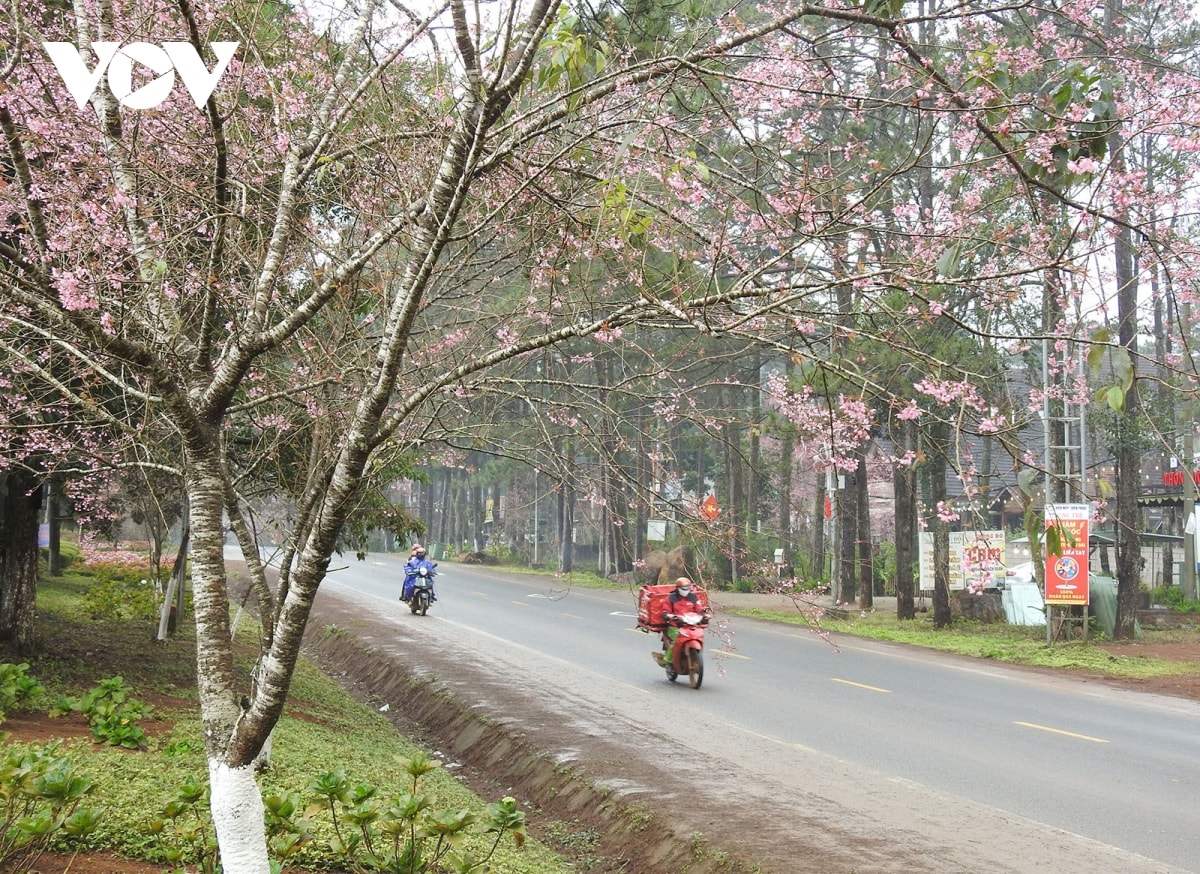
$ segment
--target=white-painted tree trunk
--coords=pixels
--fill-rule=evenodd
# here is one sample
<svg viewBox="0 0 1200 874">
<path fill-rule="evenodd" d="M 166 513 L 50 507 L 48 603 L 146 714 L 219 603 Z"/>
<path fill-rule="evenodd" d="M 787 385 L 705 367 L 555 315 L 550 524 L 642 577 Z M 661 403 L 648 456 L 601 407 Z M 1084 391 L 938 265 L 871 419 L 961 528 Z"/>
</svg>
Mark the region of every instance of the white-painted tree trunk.
<svg viewBox="0 0 1200 874">
<path fill-rule="evenodd" d="M 235 768 L 209 758 L 210 808 L 221 854 L 221 863 L 224 874 L 270 874 L 263 804 L 253 765 Z"/>
</svg>

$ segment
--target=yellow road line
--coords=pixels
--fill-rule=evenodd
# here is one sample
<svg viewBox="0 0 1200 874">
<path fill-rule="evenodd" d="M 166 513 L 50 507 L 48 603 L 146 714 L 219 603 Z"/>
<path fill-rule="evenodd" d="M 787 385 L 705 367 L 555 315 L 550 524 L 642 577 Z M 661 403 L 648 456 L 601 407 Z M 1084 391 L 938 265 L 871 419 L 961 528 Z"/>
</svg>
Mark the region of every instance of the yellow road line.
<svg viewBox="0 0 1200 874">
<path fill-rule="evenodd" d="M 583 620 L 583 617 L 577 615 L 564 612 L 562 615 L 571 618 L 579 620 Z"/>
<path fill-rule="evenodd" d="M 1015 721 L 1016 725 L 1047 732 L 1053 733 L 1096 743 L 1109 743 L 1109 740 L 1089 736 L 1068 731 L 1021 721 Z"/>
<path fill-rule="evenodd" d="M 847 685 L 872 691 L 890 694 L 890 690 L 872 686 L 851 681 L 839 678 L 830 678 L 835 682 L 841 683 Z"/>
</svg>

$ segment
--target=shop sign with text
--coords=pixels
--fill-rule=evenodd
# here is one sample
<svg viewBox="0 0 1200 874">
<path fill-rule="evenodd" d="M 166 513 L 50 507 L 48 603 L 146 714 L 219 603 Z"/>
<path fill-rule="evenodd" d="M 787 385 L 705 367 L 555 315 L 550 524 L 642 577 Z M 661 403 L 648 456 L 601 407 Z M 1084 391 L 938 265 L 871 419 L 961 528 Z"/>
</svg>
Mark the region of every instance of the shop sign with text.
<svg viewBox="0 0 1200 874">
<path fill-rule="evenodd" d="M 1090 599 L 1088 567 L 1089 522 L 1092 508 L 1086 504 L 1047 504 L 1045 515 L 1046 537 L 1045 603 L 1057 605 L 1087 605 Z M 1060 555 L 1052 554 L 1050 546 L 1056 533 Z"/>
</svg>

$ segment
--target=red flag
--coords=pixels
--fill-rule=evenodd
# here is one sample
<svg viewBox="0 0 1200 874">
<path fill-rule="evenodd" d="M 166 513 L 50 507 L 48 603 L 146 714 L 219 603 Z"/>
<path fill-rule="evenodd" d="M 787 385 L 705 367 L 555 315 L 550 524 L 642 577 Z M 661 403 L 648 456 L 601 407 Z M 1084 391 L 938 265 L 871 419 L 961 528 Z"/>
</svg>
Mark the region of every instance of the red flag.
<svg viewBox="0 0 1200 874">
<path fill-rule="evenodd" d="M 717 518 L 720 513 L 720 508 L 714 494 L 709 494 L 702 502 L 700 508 L 701 515 L 706 519 L 711 521 Z"/>
</svg>

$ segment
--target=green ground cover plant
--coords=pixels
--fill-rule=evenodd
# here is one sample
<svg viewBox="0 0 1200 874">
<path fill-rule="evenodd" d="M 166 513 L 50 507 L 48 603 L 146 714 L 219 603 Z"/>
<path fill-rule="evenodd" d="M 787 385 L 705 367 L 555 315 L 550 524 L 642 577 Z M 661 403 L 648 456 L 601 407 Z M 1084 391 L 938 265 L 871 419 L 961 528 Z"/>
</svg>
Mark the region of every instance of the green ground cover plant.
<svg viewBox="0 0 1200 874">
<path fill-rule="evenodd" d="M 219 871 L 207 809 L 206 765 L 195 694 L 194 638 L 185 622 L 169 641 L 155 641 L 156 620 L 132 618 L 121 609 L 98 618 L 85 596 L 97 578 L 74 567 L 62 578 L 43 578 L 38 594 L 39 649 L 20 662 L 0 651 L 0 710 L 9 714 L 0 724 L 5 769 L 0 774 L 0 799 L 9 810 L 3 833 L 12 845 L 0 843 L 0 870 L 25 870 L 45 851 L 71 854 L 103 851 L 162 865 L 162 871 Z M 473 871 L 486 859 L 495 869 L 516 874 L 565 874 L 576 869 L 540 841 L 525 839 L 525 815 L 510 798 L 481 799 L 447 771 L 434 756 L 400 735 L 382 714 L 358 702 L 311 663 L 304 662 L 297 675 L 288 709 L 273 738 L 270 767 L 260 776 L 269 804 L 270 842 L 281 871 Z M 21 739 L 4 731 L 23 716 L 36 715 L 51 734 L 61 725 L 61 737 Z M 248 641 L 239 667 L 250 671 L 252 620 L 242 615 L 239 634 Z M 86 863 L 70 855 L 69 870 L 87 870 Z"/>
</svg>

